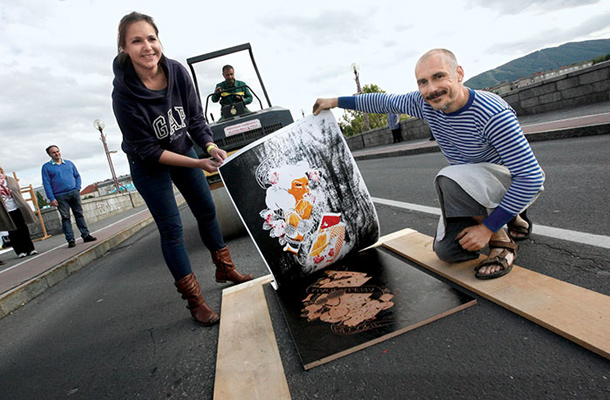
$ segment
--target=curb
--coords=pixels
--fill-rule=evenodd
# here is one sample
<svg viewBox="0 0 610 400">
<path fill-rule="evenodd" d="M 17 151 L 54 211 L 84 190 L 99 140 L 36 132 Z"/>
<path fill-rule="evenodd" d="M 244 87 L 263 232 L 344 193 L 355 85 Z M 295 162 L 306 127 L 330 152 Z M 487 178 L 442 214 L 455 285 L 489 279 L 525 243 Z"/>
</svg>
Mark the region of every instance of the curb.
<svg viewBox="0 0 610 400">
<path fill-rule="evenodd" d="M 382 152 L 374 154 L 364 154 L 360 155 L 354 154 L 353 156 L 356 161 L 366 160 L 378 159 L 382 158 L 399 157 L 409 155 L 423 154 L 430 153 L 440 152 L 440 148 L 436 145 L 432 146 L 422 147 L 416 148 L 390 151 L 386 152 Z"/>
<path fill-rule="evenodd" d="M 105 255 L 112 249 L 129 238 L 137 232 L 152 223 L 154 219 L 150 216 L 141 221 L 121 231 L 61 263 L 40 275 L 0 295 L 0 319 L 3 318 L 24 305 L 64 279 L 83 268 L 91 262 Z"/>
<path fill-rule="evenodd" d="M 552 140 L 572 138 L 610 134 L 610 123 L 605 123 L 601 124 L 579 127 L 559 129 L 531 133 L 525 135 L 529 142 Z"/>
</svg>

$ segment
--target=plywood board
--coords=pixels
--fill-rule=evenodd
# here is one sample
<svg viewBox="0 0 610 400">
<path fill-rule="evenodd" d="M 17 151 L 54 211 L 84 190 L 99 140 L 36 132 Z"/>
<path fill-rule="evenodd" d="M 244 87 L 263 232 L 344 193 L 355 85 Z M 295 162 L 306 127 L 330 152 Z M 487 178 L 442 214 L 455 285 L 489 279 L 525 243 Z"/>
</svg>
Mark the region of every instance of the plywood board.
<svg viewBox="0 0 610 400">
<path fill-rule="evenodd" d="M 475 304 L 475 300 L 434 277 L 410 265 L 402 259 L 381 248 L 372 248 L 347 257 L 331 267 L 304 278 L 298 285 L 281 286 L 276 293 L 293 339 L 305 369 L 310 369 L 399 335 Z"/>
<path fill-rule="evenodd" d="M 240 400 L 245 398 L 254 400 L 283 399 L 290 399 L 290 394 L 273 330 L 262 285 L 271 281 L 271 274 L 258 279 L 223 290 L 214 394 L 214 400 Z"/>
<path fill-rule="evenodd" d="M 476 260 L 455 264 L 446 263 L 438 259 L 432 249 L 433 238 L 418 232 L 408 232 L 404 235 L 385 241 L 384 246 L 430 270 L 544 327 L 606 358 L 610 358 L 610 297 L 569 283 L 552 278 L 514 265 L 512 272 L 500 279 L 488 280 L 479 280 L 474 277 L 474 268 L 480 260 Z"/>
</svg>

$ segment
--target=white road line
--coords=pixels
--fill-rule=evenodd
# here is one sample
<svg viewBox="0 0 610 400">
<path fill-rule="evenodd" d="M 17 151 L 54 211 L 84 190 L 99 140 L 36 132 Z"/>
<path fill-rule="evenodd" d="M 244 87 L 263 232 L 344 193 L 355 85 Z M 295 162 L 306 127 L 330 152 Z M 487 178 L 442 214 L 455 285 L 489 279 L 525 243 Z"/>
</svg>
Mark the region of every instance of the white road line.
<svg viewBox="0 0 610 400">
<path fill-rule="evenodd" d="M 441 212 L 439 208 L 418 205 L 416 204 L 397 201 L 391 200 L 372 197 L 373 202 L 390 206 L 422 212 L 441 216 Z"/>
<path fill-rule="evenodd" d="M 22 265 L 35 258 L 37 258 L 41 256 L 43 254 L 39 254 L 37 255 L 28 257 L 30 258 L 25 260 L 19 263 L 0 271 L 0 274 L 11 270 Z M 50 251 L 54 250 L 56 249 L 53 249 Z M 43 253 L 44 254 L 47 252 Z"/>
<path fill-rule="evenodd" d="M 536 235 L 544 236 L 593 246 L 610 249 L 610 237 L 602 235 L 592 234 L 558 228 L 551 227 L 535 224 L 534 229 L 535 236 Z M 372 197 L 373 202 L 399 208 L 437 215 L 441 215 L 440 209 L 438 208 L 391 200 Z"/>
</svg>

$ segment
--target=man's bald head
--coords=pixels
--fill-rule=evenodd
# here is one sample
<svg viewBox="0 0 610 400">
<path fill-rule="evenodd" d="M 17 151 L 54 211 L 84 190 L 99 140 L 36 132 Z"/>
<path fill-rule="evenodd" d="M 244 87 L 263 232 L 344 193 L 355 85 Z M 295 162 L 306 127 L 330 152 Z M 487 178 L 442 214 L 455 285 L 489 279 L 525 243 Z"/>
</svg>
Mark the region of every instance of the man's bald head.
<svg viewBox="0 0 610 400">
<path fill-rule="evenodd" d="M 445 61 L 451 69 L 456 70 L 459 64 L 456 57 L 452 51 L 445 49 L 439 48 L 437 49 L 433 49 L 426 52 L 425 54 L 421 56 L 416 65 L 416 70 L 418 65 L 427 59 L 432 56 L 439 56 L 443 57 Z"/>
</svg>

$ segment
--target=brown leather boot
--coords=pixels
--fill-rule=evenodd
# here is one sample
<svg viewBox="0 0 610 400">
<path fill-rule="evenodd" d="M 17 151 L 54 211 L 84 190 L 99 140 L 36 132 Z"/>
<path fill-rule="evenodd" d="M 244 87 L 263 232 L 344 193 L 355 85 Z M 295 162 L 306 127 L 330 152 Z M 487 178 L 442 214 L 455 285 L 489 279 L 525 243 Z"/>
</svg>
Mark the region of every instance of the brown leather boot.
<svg viewBox="0 0 610 400">
<path fill-rule="evenodd" d="M 179 293 L 181 293 L 183 299 L 187 300 L 188 304 L 187 307 L 190 311 L 193 318 L 199 323 L 204 326 L 211 326 L 218 322 L 220 316 L 210 308 L 205 301 L 201 293 L 200 287 L 193 273 L 191 273 L 180 280 L 174 283 Z"/>
<path fill-rule="evenodd" d="M 242 274 L 235 270 L 235 266 L 231 259 L 228 247 L 225 247 L 211 253 L 213 261 L 216 266 L 216 281 L 222 283 L 226 282 L 228 280 L 236 284 L 242 283 L 253 279 L 253 274 Z"/>
</svg>

